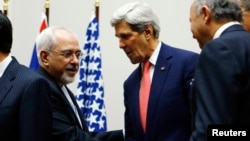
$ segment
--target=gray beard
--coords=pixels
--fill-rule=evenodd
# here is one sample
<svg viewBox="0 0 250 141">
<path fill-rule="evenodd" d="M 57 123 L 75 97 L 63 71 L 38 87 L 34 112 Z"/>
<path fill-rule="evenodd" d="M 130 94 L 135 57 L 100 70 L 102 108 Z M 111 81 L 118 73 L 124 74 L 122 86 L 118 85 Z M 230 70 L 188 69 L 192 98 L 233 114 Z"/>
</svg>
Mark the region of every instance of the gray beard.
<svg viewBox="0 0 250 141">
<path fill-rule="evenodd" d="M 69 76 L 65 73 L 63 73 L 63 75 L 61 77 L 61 82 L 66 85 L 67 84 L 74 82 L 75 78 L 75 76 L 71 77 Z"/>
</svg>

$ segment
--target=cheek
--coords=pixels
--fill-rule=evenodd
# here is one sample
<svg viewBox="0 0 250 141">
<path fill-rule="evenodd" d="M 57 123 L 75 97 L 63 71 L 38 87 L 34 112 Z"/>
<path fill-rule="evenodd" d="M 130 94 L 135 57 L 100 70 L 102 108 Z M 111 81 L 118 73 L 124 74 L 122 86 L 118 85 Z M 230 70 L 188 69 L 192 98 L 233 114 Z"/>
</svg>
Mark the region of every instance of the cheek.
<svg viewBox="0 0 250 141">
<path fill-rule="evenodd" d="M 243 26 L 244 26 L 246 30 L 248 30 L 249 33 L 250 31 L 250 17 L 242 19 L 245 20 L 243 22 Z"/>
<path fill-rule="evenodd" d="M 126 46 L 130 46 L 128 47 L 133 46 L 137 43 L 135 42 L 137 42 L 135 38 L 131 38 L 127 40 L 124 40 L 124 44 L 125 42 Z"/>
<path fill-rule="evenodd" d="M 192 23 L 191 22 L 190 29 L 193 35 L 193 38 L 195 38 L 196 34 L 196 29 L 194 24 Z"/>
<path fill-rule="evenodd" d="M 141 58 L 139 60 L 146 58 L 144 57 L 147 56 L 148 53 L 147 50 L 148 52 L 147 45 L 144 44 L 146 43 L 141 42 L 141 43 L 136 45 L 135 47 L 134 45 L 134 54 L 135 54 L 137 58 Z"/>
<path fill-rule="evenodd" d="M 50 66 L 54 68 L 56 70 L 57 70 L 58 73 L 59 71 L 63 72 L 68 64 L 68 61 L 58 60 L 53 60 L 53 64 L 52 62 Z"/>
<path fill-rule="evenodd" d="M 199 37 L 202 32 L 204 31 L 204 27 L 202 26 L 203 25 L 197 22 L 195 24 L 194 22 L 191 26 L 191 28 L 193 35 L 194 39 L 195 38 Z"/>
</svg>

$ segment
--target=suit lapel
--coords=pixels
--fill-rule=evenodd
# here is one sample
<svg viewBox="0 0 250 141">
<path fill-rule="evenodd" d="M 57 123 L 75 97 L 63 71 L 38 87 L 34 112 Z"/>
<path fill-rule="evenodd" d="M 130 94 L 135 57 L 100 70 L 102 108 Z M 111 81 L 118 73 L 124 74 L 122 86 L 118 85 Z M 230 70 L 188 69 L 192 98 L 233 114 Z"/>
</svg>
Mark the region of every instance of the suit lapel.
<svg viewBox="0 0 250 141">
<path fill-rule="evenodd" d="M 166 81 L 168 77 L 168 73 L 171 67 L 171 61 L 172 55 L 171 51 L 166 45 L 162 43 L 161 49 L 155 66 L 152 83 L 151 86 L 149 101 L 148 105 L 147 120 L 147 130 L 154 130 L 152 127 L 154 119 L 155 114 L 154 113 L 157 109 L 157 105 L 159 98 L 162 93 L 161 93 L 163 86 L 164 88 L 165 81 Z"/>
<path fill-rule="evenodd" d="M 0 85 L 1 83 L 0 88 L 0 105 L 2 103 L 5 97 L 6 97 L 12 86 L 12 84 L 10 80 L 4 75 L 0 78 Z"/>
<path fill-rule="evenodd" d="M 60 99 L 64 101 L 62 102 L 65 103 L 65 112 L 67 112 L 71 119 L 78 123 L 79 127 L 81 127 L 77 118 L 70 104 L 61 88 L 55 79 L 46 72 L 43 68 L 39 67 L 37 71 L 37 72 L 43 76 L 47 79 L 49 80 L 49 82 L 53 88 L 53 89 L 57 91 L 56 92 L 55 96 Z M 73 94 L 67 87 L 68 86 L 65 86 L 71 98 L 73 103 L 76 104 L 76 100 L 75 102 Z M 79 113 L 79 114 L 82 124 L 83 129 L 88 129 L 85 123 L 83 119 L 84 119 L 82 115 Z M 79 108 L 80 107 L 76 106 L 78 111 L 79 112 Z"/>
<path fill-rule="evenodd" d="M 134 76 L 137 78 L 135 78 L 136 82 L 133 85 L 134 88 L 135 86 L 135 91 L 133 95 L 131 95 L 135 97 L 131 99 L 135 100 L 134 101 L 132 104 L 134 105 L 132 106 L 137 108 L 133 108 L 131 109 L 135 111 L 133 113 L 137 114 L 136 115 L 135 117 L 137 122 L 135 123 L 137 124 L 136 127 L 140 127 L 140 131 L 137 132 L 141 132 L 143 135 L 144 130 L 143 132 L 143 128 L 141 124 L 140 113 L 139 98 L 140 92 L 139 94 L 140 88 L 140 83 L 142 75 L 142 71 L 141 66 L 140 64 L 136 70 L 135 69 L 135 74 L 139 74 Z"/>
<path fill-rule="evenodd" d="M 130 118 L 132 119 L 130 119 L 133 125 L 134 123 L 136 128 L 137 127 L 139 127 L 135 130 L 140 134 L 143 134 L 143 129 L 141 123 L 140 117 L 139 100 L 139 93 L 141 77 L 142 73 L 141 69 L 141 65 L 138 65 L 138 66 L 130 75 L 126 81 L 125 79 L 124 86 L 124 101 L 125 106 L 130 110 L 125 109 L 126 114 L 124 115 L 128 115 L 132 114 Z"/>
<path fill-rule="evenodd" d="M 80 109 L 77 103 L 73 93 L 69 90 L 67 86 L 65 86 L 68 92 L 73 103 L 76 108 L 82 124 L 82 128 L 85 130 L 88 130 L 88 128 L 86 124 L 85 125 L 85 120 L 83 114 L 82 114 Z M 72 108 L 71 109 L 74 114 L 75 121 L 76 119 L 79 124 L 79 126 L 81 126 Z M 68 101 L 69 106 L 71 107 L 69 103 Z"/>
<path fill-rule="evenodd" d="M 11 89 L 13 85 L 12 81 L 14 80 L 17 72 L 19 63 L 17 61 L 13 56 L 12 59 L 12 60 L 7 68 L 0 79 L 0 104 L 1 104 L 7 95 L 8 93 Z"/>
<path fill-rule="evenodd" d="M 64 103 L 66 103 L 66 110 L 69 114 L 67 115 L 70 115 L 73 120 L 77 123 L 78 123 L 78 126 L 81 127 L 80 123 L 79 122 L 75 112 L 74 112 L 73 108 L 65 95 L 61 87 L 58 85 L 58 88 L 60 92 L 59 93 L 61 98 L 63 99 Z M 74 105 L 77 109 L 78 113 L 79 114 L 78 108 L 79 109 L 77 105 L 75 105 L 75 101 L 73 97 L 73 93 L 70 91 L 66 85 L 64 85 Z M 79 116 L 82 123 L 82 117 L 79 115 Z"/>
</svg>

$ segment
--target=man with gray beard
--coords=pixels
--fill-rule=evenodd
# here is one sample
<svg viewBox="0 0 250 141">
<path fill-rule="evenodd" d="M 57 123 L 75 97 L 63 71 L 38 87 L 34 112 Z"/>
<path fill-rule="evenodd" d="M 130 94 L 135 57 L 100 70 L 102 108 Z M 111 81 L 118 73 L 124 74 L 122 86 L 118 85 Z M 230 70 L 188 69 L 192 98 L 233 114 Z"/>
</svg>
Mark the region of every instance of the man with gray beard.
<svg viewBox="0 0 250 141">
<path fill-rule="evenodd" d="M 75 34 L 71 31 L 63 27 L 49 27 L 42 31 L 37 40 L 37 49 L 40 67 L 37 71 L 49 81 L 50 85 L 50 90 L 52 109 L 53 120 L 52 131 L 52 140 L 55 141 L 122 141 L 123 137 L 122 130 L 112 131 L 100 133 L 92 133 L 88 131 L 88 128 L 85 122 L 82 114 L 72 92 L 68 89 L 66 85 L 74 81 L 75 76 L 78 72 L 80 59 L 82 55 L 78 40 Z"/>
</svg>

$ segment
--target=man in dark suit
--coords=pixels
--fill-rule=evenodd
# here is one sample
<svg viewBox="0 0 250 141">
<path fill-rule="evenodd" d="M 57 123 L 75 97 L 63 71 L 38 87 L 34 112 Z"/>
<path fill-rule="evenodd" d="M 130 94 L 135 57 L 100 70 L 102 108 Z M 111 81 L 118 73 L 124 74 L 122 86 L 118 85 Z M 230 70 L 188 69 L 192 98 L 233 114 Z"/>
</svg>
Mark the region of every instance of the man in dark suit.
<svg viewBox="0 0 250 141">
<path fill-rule="evenodd" d="M 219 128 L 219 125 L 227 125 L 229 130 L 238 130 L 233 127 L 245 124 L 249 126 L 250 124 L 250 65 L 250 34 L 239 24 L 242 20 L 242 15 L 241 10 L 237 3 L 237 0 L 195 0 L 191 6 L 190 11 L 190 17 L 191 29 L 193 36 L 198 42 L 201 49 L 202 49 L 194 78 L 194 98 L 195 100 L 194 105 L 196 112 L 194 116 L 194 130 L 191 137 L 191 141 L 205 141 L 210 137 L 212 132 L 209 130 L 208 125 L 211 125 L 215 128 Z"/>
<path fill-rule="evenodd" d="M 25 66 L 20 64 L 10 53 L 12 46 L 12 25 L 10 20 L 0 11 L 0 141 L 49 141 L 51 131 L 52 121 L 52 117 L 49 97 L 47 89 L 49 88 L 48 82 L 42 77 Z"/>
<path fill-rule="evenodd" d="M 113 15 L 111 19 L 111 24 L 115 30 L 115 35 L 119 40 L 119 45 L 124 51 L 133 65 L 139 63 L 138 67 L 133 71 L 124 83 L 125 119 L 125 139 L 128 141 L 188 141 L 191 131 L 191 124 L 190 120 L 191 116 L 190 111 L 190 83 L 193 77 L 194 70 L 198 59 L 198 54 L 193 52 L 169 46 L 158 39 L 160 30 L 158 18 L 150 7 L 146 3 L 137 2 L 133 3 L 129 3 L 118 9 Z M 139 92 L 143 90 L 141 87 L 144 79 L 144 74 L 142 74 L 142 68 L 146 65 L 149 60 L 151 66 L 149 71 L 151 84 L 145 85 L 150 87 L 148 92 Z M 144 104 L 142 99 L 147 96 L 141 96 L 147 93 L 150 95 Z"/>
<path fill-rule="evenodd" d="M 66 85 L 74 81 L 75 76 L 78 71 L 79 67 L 79 60 L 82 54 L 76 35 L 71 31 L 63 27 L 49 27 L 42 31 L 37 40 L 37 48 L 39 55 L 39 60 L 40 68 L 38 69 L 38 73 L 45 77 L 49 82 L 51 87 L 52 105 L 53 118 L 52 135 L 52 139 L 56 141 L 122 141 L 123 137 L 122 130 L 112 131 L 101 133 L 90 133 L 77 103 L 75 98 L 73 94 Z"/>
</svg>

